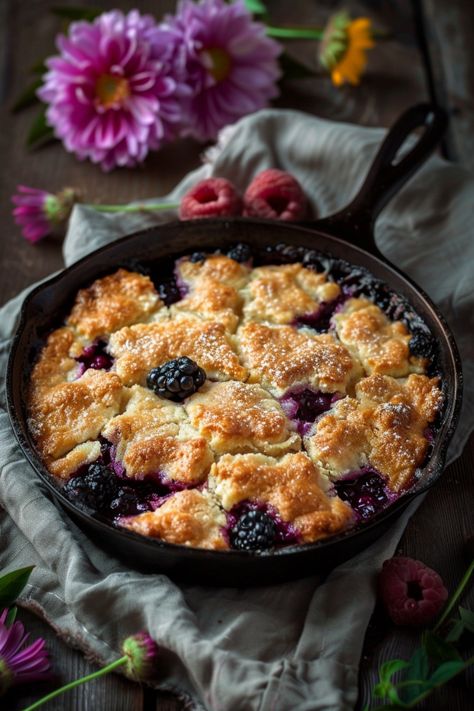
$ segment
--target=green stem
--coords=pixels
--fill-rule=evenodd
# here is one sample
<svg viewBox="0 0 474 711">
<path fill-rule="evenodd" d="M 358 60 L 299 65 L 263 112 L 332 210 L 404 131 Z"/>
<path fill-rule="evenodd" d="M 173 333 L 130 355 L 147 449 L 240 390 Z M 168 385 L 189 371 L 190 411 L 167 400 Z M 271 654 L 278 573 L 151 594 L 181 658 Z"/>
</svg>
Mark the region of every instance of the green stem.
<svg viewBox="0 0 474 711">
<path fill-rule="evenodd" d="M 85 206 L 95 209 L 96 211 L 108 213 L 123 212 L 130 213 L 151 211 L 172 210 L 179 208 L 179 203 L 158 203 L 145 204 L 129 205 L 125 204 L 121 205 L 112 205 L 102 204 L 104 205 L 90 204 Z"/>
<path fill-rule="evenodd" d="M 50 693 L 35 702 L 22 711 L 32 711 L 54 698 L 69 690 L 82 684 L 102 676 L 106 674 L 127 662 L 129 656 L 125 655 L 124 656 L 95 672 L 81 678 L 73 681 Z"/>
<path fill-rule="evenodd" d="M 470 565 L 450 600 L 442 615 L 433 630 L 435 632 L 440 628 L 445 621 L 463 592 L 468 583 L 471 576 L 474 571 L 474 559 Z"/>
<path fill-rule="evenodd" d="M 302 28 L 292 27 L 294 28 L 284 27 L 276 27 L 266 25 L 266 31 L 267 35 L 278 38 L 295 39 L 304 39 L 321 40 L 323 37 L 324 31 L 320 29 Z"/>
</svg>

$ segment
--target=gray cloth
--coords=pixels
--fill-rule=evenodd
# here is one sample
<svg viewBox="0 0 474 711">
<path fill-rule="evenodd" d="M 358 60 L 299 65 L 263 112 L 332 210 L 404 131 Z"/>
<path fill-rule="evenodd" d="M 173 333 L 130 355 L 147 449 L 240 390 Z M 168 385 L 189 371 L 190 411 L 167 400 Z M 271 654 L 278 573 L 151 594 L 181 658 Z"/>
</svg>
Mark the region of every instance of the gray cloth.
<svg viewBox="0 0 474 711">
<path fill-rule="evenodd" d="M 358 666 L 365 630 L 373 608 L 376 575 L 384 559 L 391 557 L 414 506 L 400 519 L 387 535 L 355 558 L 336 569 L 323 583 L 312 570 L 301 571 L 310 577 L 282 585 L 243 590 L 177 585 L 164 576 L 138 574 L 102 552 L 55 506 L 18 449 L 9 424 L 2 383 L 0 423 L 0 478 L 1 568 L 10 569 L 34 563 L 36 567 L 20 603 L 42 614 L 66 640 L 106 663 L 116 658 L 122 638 L 146 627 L 163 649 L 155 685 L 176 691 L 193 707 L 219 711 L 347 711 L 356 703 Z M 474 242 L 472 233 L 474 194 L 474 179 L 462 169 L 434 157 L 385 209 L 377 224 L 376 238 L 381 251 L 413 277 L 440 306 L 456 335 L 463 359 L 466 384 L 463 414 L 450 451 L 451 460 L 460 454 L 474 422 L 473 280 Z M 178 198 L 189 186 L 206 175 L 230 177 L 242 191 L 258 170 L 276 166 L 296 174 L 321 217 L 342 207 L 354 195 L 385 132 L 321 120 L 292 111 L 263 111 L 224 131 L 219 145 L 208 153 L 206 164 L 185 179 L 166 200 Z M 63 251 L 67 265 L 100 246 L 123 235 L 170 218 L 171 214 L 101 214 L 86 206 L 75 207 Z M 0 318 L 2 377 L 21 296 L 4 306 Z"/>
</svg>

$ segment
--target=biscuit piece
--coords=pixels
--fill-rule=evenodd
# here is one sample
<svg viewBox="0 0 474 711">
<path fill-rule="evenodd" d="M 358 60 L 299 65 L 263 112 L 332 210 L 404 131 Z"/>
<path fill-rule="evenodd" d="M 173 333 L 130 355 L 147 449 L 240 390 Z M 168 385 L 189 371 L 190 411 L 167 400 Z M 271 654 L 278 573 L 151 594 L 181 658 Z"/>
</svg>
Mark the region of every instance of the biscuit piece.
<svg viewBox="0 0 474 711">
<path fill-rule="evenodd" d="M 97 439 L 102 429 L 120 410 L 123 397 L 123 386 L 118 376 L 113 373 L 90 369 L 74 382 L 61 383 L 42 393 L 40 397 L 33 397 L 30 409 L 30 427 L 43 457 L 48 460 L 62 457 L 77 445 L 88 441 Z"/>
<path fill-rule="evenodd" d="M 176 274 L 178 283 L 185 286 L 198 283 L 203 283 L 209 280 L 221 283 L 239 289 L 245 285 L 251 269 L 246 265 L 238 262 L 224 255 L 208 255 L 204 260 L 194 262 L 187 258 L 178 260 L 176 264 Z"/>
<path fill-rule="evenodd" d="M 233 381 L 219 383 L 208 383 L 189 399 L 185 406 L 192 424 L 201 434 L 209 440 L 212 448 L 218 454 L 242 452 L 260 452 L 271 455 L 278 455 L 301 449 L 301 440 L 298 434 L 292 430 L 291 425 L 278 402 L 259 386 Z"/>
<path fill-rule="evenodd" d="M 259 454 L 225 455 L 212 467 L 209 477 L 209 487 L 227 511 L 242 501 L 265 502 L 274 508 L 284 521 L 293 524 L 304 542 L 316 541 L 346 528 L 352 521 L 351 509 L 337 497 L 328 497 L 321 486 L 318 470 L 305 453 L 286 454 L 279 460 Z"/>
<path fill-rule="evenodd" d="M 30 397 L 33 401 L 42 397 L 45 391 L 61 383 L 74 379 L 79 371 L 78 362 L 70 355 L 76 344 L 72 329 L 64 327 L 58 329 L 50 334 L 37 362 L 34 367 L 31 376 Z"/>
<path fill-rule="evenodd" d="M 330 334 L 318 334 L 306 329 L 297 330 L 290 326 L 268 326 L 260 323 L 250 322 L 243 325 L 238 332 L 242 362 L 250 371 L 249 382 L 259 382 L 277 396 L 282 395 L 288 388 L 298 385 L 307 385 L 316 390 L 327 392 L 345 392 L 360 372 L 360 365 L 353 358 L 346 347 L 336 342 Z"/>
<path fill-rule="evenodd" d="M 312 432 L 304 441 L 309 456 L 332 478 L 336 479 L 349 472 L 369 464 L 388 477 L 388 486 L 395 491 L 399 491 L 411 483 L 417 467 L 421 466 L 428 450 L 429 442 L 426 436 L 426 428 L 435 418 L 442 401 L 442 395 L 438 386 L 438 378 L 431 379 L 424 375 L 411 374 L 406 380 L 396 380 L 388 376 L 373 375 L 360 381 L 356 387 L 356 399 L 346 398 L 336 403 L 329 412 L 317 421 Z"/>
<path fill-rule="evenodd" d="M 354 298 L 348 300 L 342 309 L 333 317 L 339 339 L 361 362 L 367 374 L 377 373 L 399 377 L 405 376 L 412 372 L 423 373 L 425 360 L 411 356 L 408 345 L 411 335 L 403 323 L 399 321 L 391 322 L 377 305 L 364 298 Z"/>
<path fill-rule="evenodd" d="M 222 324 L 184 318 L 174 321 L 167 321 L 148 324 L 139 324 L 124 328 L 112 335 L 109 342 L 109 351 L 115 358 L 114 369 L 126 385 L 145 384 L 147 374 L 151 369 L 180 356 L 188 356 L 204 369 L 208 378 L 215 380 L 225 380 L 229 379 L 244 380 L 248 373 L 240 364 L 237 356 L 233 349 L 232 335 L 228 334 Z"/>
<path fill-rule="evenodd" d="M 134 386 L 124 413 L 112 419 L 103 430 L 102 435 L 114 445 L 114 456 L 123 466 L 128 477 L 140 479 L 152 474 L 160 475 L 166 483 L 196 484 L 204 480 L 213 461 L 212 453 L 206 440 L 187 424 L 187 417 L 183 407 L 160 398 L 140 386 Z"/>
<path fill-rule="evenodd" d="M 219 550 L 227 549 L 229 547 L 223 532 L 226 524 L 226 516 L 216 504 L 208 492 L 202 492 L 195 489 L 178 492 L 170 496 L 157 510 L 121 520 L 121 525 L 140 534 L 160 539 L 167 542 L 192 547 Z"/>
<path fill-rule="evenodd" d="M 176 267 L 177 282 L 182 290 L 186 289 L 190 293 L 172 306 L 170 310 L 172 315 L 178 316 L 183 313 L 189 317 L 190 314 L 203 319 L 221 323 L 230 331 L 235 331 L 240 318 L 242 307 L 242 298 L 237 289 L 244 285 L 250 271 L 249 267 L 222 255 L 208 256 L 203 262 L 192 262 L 188 260 L 178 260 Z"/>
<path fill-rule="evenodd" d="M 72 311 L 68 319 L 67 324 L 74 327 L 82 334 L 92 340 L 105 336 L 125 326 L 141 321 L 145 321 L 164 306 L 158 295 L 150 278 L 141 274 L 120 269 L 113 274 L 97 280 L 89 287 L 78 292 Z"/>
<path fill-rule="evenodd" d="M 312 314 L 317 311 L 322 302 L 332 301 L 340 295 L 341 291 L 339 286 L 332 282 L 328 282 L 325 274 L 320 274 L 304 267 L 299 263 L 279 266 L 268 266 L 254 269 L 251 274 L 250 280 L 243 292 L 246 303 L 244 309 L 244 317 L 251 321 L 262 321 L 277 324 L 290 324 L 299 316 Z"/>
<path fill-rule="evenodd" d="M 101 451 L 101 447 L 100 442 L 96 440 L 83 443 L 76 446 L 63 457 L 54 461 L 50 462 L 49 467 L 50 472 L 61 479 L 67 479 L 78 470 L 82 467 L 85 467 L 94 462 L 100 457 Z"/>
</svg>

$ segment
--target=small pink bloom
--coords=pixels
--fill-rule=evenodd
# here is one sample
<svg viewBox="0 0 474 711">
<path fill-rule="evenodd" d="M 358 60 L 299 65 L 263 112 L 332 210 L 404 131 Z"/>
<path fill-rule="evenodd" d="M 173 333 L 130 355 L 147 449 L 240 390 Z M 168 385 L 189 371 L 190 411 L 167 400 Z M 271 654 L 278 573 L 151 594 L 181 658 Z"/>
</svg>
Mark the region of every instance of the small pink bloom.
<svg viewBox="0 0 474 711">
<path fill-rule="evenodd" d="M 19 185 L 17 187 L 18 193 L 12 196 L 12 201 L 16 207 L 13 211 L 15 222 L 21 227 L 24 238 L 33 243 L 38 242 L 67 220 L 74 204 L 78 198 L 76 191 L 70 188 L 65 189 L 56 195 L 40 189 Z"/>
<path fill-rule="evenodd" d="M 214 139 L 220 129 L 246 115 L 265 107 L 278 93 L 277 84 L 280 74 L 277 58 L 281 51 L 281 45 L 266 36 L 265 26 L 253 20 L 243 1 L 227 3 L 223 0 L 202 0 L 198 3 L 186 0 L 179 3 L 176 17 L 166 17 L 164 26 L 182 39 L 179 45 L 180 61 L 185 63 L 186 81 L 192 92 L 192 97 L 187 103 L 187 113 L 182 134 L 194 136 L 200 140 Z"/>
<path fill-rule="evenodd" d="M 50 669 L 50 665 L 45 647 L 45 641 L 40 638 L 28 646 L 25 646 L 29 635 L 24 633 L 24 625 L 20 622 L 15 622 L 9 627 L 5 626 L 9 609 L 5 609 L 0 616 L 0 695 L 13 685 L 46 679 L 49 675 L 45 673 Z"/>
<path fill-rule="evenodd" d="M 151 677 L 155 669 L 156 661 L 159 651 L 159 647 L 146 631 L 141 631 L 125 639 L 122 645 L 122 651 L 128 658 L 126 665 L 126 672 L 128 676 L 137 679 L 145 679 Z"/>
<path fill-rule="evenodd" d="M 101 15 L 91 23 L 83 21 L 71 23 L 67 36 L 59 36 L 56 43 L 61 54 L 47 60 L 48 71 L 44 78 L 44 83 L 37 95 L 48 104 L 47 120 L 68 151 L 75 153 L 81 159 L 87 158 L 107 170 L 120 166 L 132 166 L 142 161 L 150 149 L 156 149 L 173 135 L 175 127 L 181 119 L 181 109 L 177 97 L 190 91 L 179 79 L 176 63 L 176 38 L 173 33 L 159 27 L 150 15 L 142 15 L 135 9 L 124 15 L 119 9 Z"/>
</svg>

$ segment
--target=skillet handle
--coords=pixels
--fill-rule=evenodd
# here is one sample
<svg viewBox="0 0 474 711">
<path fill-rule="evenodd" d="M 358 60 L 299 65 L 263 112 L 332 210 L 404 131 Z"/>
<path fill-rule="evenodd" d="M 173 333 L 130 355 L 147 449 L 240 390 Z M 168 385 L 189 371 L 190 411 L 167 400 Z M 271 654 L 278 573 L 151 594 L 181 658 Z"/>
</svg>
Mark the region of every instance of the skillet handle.
<svg viewBox="0 0 474 711">
<path fill-rule="evenodd" d="M 409 109 L 399 117 L 386 136 L 375 157 L 363 184 L 356 196 L 346 208 L 326 218 L 304 224 L 312 229 L 329 233 L 355 244 L 378 256 L 382 256 L 375 243 L 373 232 L 373 226 L 379 213 L 392 197 L 408 180 L 433 152 L 445 132 L 448 121 L 447 112 L 430 104 L 419 104 Z M 417 137 L 415 143 L 400 160 L 396 160 L 398 152 L 412 132 L 419 127 L 424 128 L 423 133 Z"/>
</svg>

